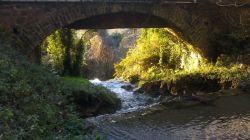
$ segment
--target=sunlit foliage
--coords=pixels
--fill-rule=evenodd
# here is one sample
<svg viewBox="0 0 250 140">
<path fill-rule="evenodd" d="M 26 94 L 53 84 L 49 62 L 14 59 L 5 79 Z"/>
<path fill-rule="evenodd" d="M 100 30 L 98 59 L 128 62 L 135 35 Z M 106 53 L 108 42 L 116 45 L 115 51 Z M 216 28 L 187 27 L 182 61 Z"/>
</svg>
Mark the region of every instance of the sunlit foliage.
<svg viewBox="0 0 250 140">
<path fill-rule="evenodd" d="M 64 47 L 61 41 L 60 37 L 60 33 L 61 32 L 57 31 L 55 33 L 47 37 L 46 41 L 44 43 L 42 48 L 44 49 L 44 53 L 45 53 L 44 57 L 42 57 L 42 63 L 48 65 L 53 69 L 58 70 L 62 70 L 63 68 L 63 60 L 65 53 Z"/>
<path fill-rule="evenodd" d="M 165 28 L 153 28 L 149 29 L 142 29 L 138 40 L 135 48 L 130 49 L 125 59 L 123 59 L 120 63 L 115 65 L 116 71 L 115 76 L 125 78 L 123 79 L 128 79 L 132 76 L 136 75 L 140 75 L 140 79 L 147 79 L 153 76 L 159 76 L 168 70 L 168 72 L 181 70 L 189 72 L 198 69 L 198 67 L 202 65 L 203 60 L 199 53 L 189 44 L 177 36 L 172 30 Z"/>
<path fill-rule="evenodd" d="M 135 48 L 130 49 L 125 58 L 119 63 L 115 65 L 116 77 L 131 81 L 137 79 L 139 86 L 149 82 L 160 81 L 164 81 L 169 87 L 169 93 L 174 94 L 178 91 L 182 94 L 184 89 L 189 90 L 194 90 L 189 94 L 196 92 L 196 90 L 201 90 L 210 89 L 206 91 L 222 90 L 221 89 L 241 88 L 246 91 L 250 91 L 250 71 L 249 67 L 234 60 L 231 60 L 238 56 L 235 54 L 231 57 L 228 55 L 220 54 L 215 63 L 207 62 L 192 45 L 189 44 L 178 36 L 170 29 L 142 29 Z M 215 85 L 210 87 L 208 86 L 214 84 Z"/>
<path fill-rule="evenodd" d="M 67 29 L 62 29 L 54 32 L 54 33 L 47 37 L 42 46 L 43 51 L 42 64 L 48 66 L 51 70 L 56 72 L 61 75 L 71 75 L 78 76 L 81 74 L 81 70 L 85 65 L 85 61 L 84 57 L 86 48 L 88 42 L 85 38 L 85 34 L 83 34 L 80 38 L 76 36 L 76 32 L 75 30 Z"/>
<path fill-rule="evenodd" d="M 90 44 L 91 44 L 87 51 L 86 57 L 87 61 L 88 69 L 88 75 L 90 78 L 94 78 L 97 77 L 102 80 L 106 80 L 112 78 L 114 72 L 114 68 L 113 64 L 114 64 L 116 60 L 116 56 L 114 53 L 114 51 L 111 45 L 110 47 L 108 43 L 109 39 L 97 35 L 90 39 Z"/>
</svg>

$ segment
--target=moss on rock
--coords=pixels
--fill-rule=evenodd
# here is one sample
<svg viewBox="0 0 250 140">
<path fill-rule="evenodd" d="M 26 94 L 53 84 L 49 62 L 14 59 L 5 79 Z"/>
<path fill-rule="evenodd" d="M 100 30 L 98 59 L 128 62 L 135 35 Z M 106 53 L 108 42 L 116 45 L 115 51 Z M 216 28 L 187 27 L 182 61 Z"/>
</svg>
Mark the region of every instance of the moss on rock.
<svg viewBox="0 0 250 140">
<path fill-rule="evenodd" d="M 69 97 L 71 98 L 70 100 L 74 102 L 78 105 L 78 109 L 83 117 L 93 116 L 95 115 L 109 113 L 113 113 L 118 109 L 120 108 L 121 104 L 121 102 L 116 95 L 116 94 L 105 88 L 100 86 L 96 86 L 91 83 L 87 80 L 82 78 L 76 77 L 63 77 L 64 83 L 65 81 L 65 87 L 63 87 L 67 90 L 73 90 L 73 94 Z"/>
</svg>

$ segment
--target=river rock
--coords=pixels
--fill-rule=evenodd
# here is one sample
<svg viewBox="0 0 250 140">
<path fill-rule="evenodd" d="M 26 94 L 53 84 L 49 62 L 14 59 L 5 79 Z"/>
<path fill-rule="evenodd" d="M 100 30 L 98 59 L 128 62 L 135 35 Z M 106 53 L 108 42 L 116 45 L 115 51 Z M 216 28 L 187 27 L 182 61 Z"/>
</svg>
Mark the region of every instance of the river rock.
<svg viewBox="0 0 250 140">
<path fill-rule="evenodd" d="M 161 104 L 167 107 L 176 109 L 190 107 L 200 104 L 200 102 L 199 101 L 191 100 L 188 101 L 180 97 L 170 97 L 167 99 L 162 101 Z"/>
<path fill-rule="evenodd" d="M 137 84 L 139 81 L 139 76 L 137 75 L 130 77 L 129 82 L 132 84 Z"/>
<path fill-rule="evenodd" d="M 138 87 L 134 89 L 133 90 L 134 93 L 143 94 L 144 92 L 144 90 L 142 88 Z"/>
<path fill-rule="evenodd" d="M 143 93 L 154 96 L 163 95 L 168 95 L 170 92 L 168 88 L 168 85 L 162 81 L 151 81 L 153 82 L 148 82 L 144 83 L 141 87 L 137 88 L 134 92 L 139 93 Z"/>
<path fill-rule="evenodd" d="M 94 116 L 102 114 L 112 113 L 116 112 L 116 110 L 120 109 L 121 105 L 121 101 L 120 99 L 110 95 L 113 93 L 101 93 L 93 95 L 94 94 L 86 93 L 86 91 L 80 90 L 79 91 L 75 91 L 74 96 L 75 94 L 74 101 L 77 105 L 79 112 L 81 112 L 81 116 L 85 118 L 86 117 Z"/>
<path fill-rule="evenodd" d="M 134 87 L 131 85 L 123 85 L 120 87 L 128 91 L 132 91 Z"/>
<path fill-rule="evenodd" d="M 190 107 L 203 104 L 210 104 L 212 103 L 217 99 L 219 98 L 216 96 L 208 96 L 206 95 L 202 96 L 198 96 L 194 95 L 192 96 L 175 96 L 177 97 L 171 96 L 165 97 L 165 98 L 161 100 L 161 104 L 167 107 L 174 108 L 183 108 Z"/>
<path fill-rule="evenodd" d="M 85 120 L 84 125 L 84 129 L 86 133 L 92 133 L 95 128 L 96 128 L 96 124 L 92 122 L 88 121 Z"/>
</svg>

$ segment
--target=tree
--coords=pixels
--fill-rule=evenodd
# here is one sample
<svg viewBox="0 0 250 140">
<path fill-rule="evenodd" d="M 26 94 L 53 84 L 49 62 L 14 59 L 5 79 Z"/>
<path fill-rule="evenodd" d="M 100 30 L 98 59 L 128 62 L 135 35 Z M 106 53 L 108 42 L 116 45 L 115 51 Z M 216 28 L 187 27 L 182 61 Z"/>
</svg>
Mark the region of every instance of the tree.
<svg viewBox="0 0 250 140">
<path fill-rule="evenodd" d="M 80 38 L 77 37 L 77 33 L 75 30 L 69 29 L 61 29 L 54 32 L 54 33 L 47 37 L 42 46 L 42 64 L 49 66 L 52 70 L 57 72 L 61 75 L 83 76 L 81 72 L 85 65 L 86 58 L 85 57 L 86 48 L 87 48 L 90 38 L 92 38 L 96 32 L 94 31 L 96 30 L 88 30 L 83 33 Z"/>
<path fill-rule="evenodd" d="M 68 29 L 62 29 L 64 30 L 59 30 L 59 32 L 60 38 L 65 50 L 65 53 L 63 63 L 64 67 L 63 71 L 63 75 L 70 75 L 74 72 L 72 70 L 71 57 L 71 53 L 74 43 L 73 34 L 72 30 Z"/>
<path fill-rule="evenodd" d="M 83 57 L 84 46 L 85 46 L 82 38 L 81 38 L 78 43 L 76 47 L 77 47 L 76 50 L 76 54 L 75 61 L 73 65 L 73 75 L 76 76 L 80 76 L 81 69 Z"/>
<path fill-rule="evenodd" d="M 141 79 L 145 79 L 146 80 L 150 78 L 160 77 L 168 72 L 166 71 L 172 72 L 181 70 L 186 71 L 190 71 L 198 68 L 199 65 L 202 60 L 198 52 L 189 44 L 176 35 L 172 30 L 165 28 L 150 28 L 146 29 L 142 29 L 136 44 L 136 47 L 129 50 L 126 57 L 119 63 L 115 65 L 115 76 L 123 79 L 128 80 L 132 77 L 139 75 Z"/>
</svg>

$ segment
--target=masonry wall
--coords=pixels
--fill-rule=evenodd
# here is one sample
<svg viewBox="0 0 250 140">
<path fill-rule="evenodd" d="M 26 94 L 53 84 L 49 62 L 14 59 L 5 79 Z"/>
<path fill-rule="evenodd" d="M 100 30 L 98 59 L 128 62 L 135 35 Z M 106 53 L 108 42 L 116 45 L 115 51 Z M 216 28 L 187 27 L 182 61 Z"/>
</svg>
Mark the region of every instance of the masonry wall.
<svg viewBox="0 0 250 140">
<path fill-rule="evenodd" d="M 81 20 L 82 23 L 86 22 L 89 18 L 98 17 L 101 15 L 107 16 L 97 22 L 92 22 L 93 26 L 99 25 L 99 27 L 112 28 L 120 28 L 122 22 L 124 27 L 128 28 L 132 25 L 137 25 L 142 27 L 146 26 L 150 27 L 152 25 L 161 27 L 163 26 L 172 28 L 186 40 L 188 41 L 200 50 L 205 57 L 212 57 L 215 46 L 211 46 L 211 42 L 215 35 L 230 30 L 238 30 L 244 32 L 249 33 L 250 9 L 248 5 L 240 7 L 230 6 L 219 6 L 212 2 L 207 1 L 203 3 L 181 4 L 148 3 L 126 2 L 119 3 L 92 2 L 21 2 L 0 2 L 0 28 L 3 28 L 13 40 L 12 42 L 19 47 L 17 48 L 33 60 L 38 47 L 45 38 L 47 36 L 56 30 L 70 25 Z M 147 21 L 144 25 L 134 19 L 139 18 L 142 13 Z M 119 23 L 119 15 L 117 18 L 112 17 L 113 14 L 118 14 L 120 13 L 124 14 L 120 18 L 128 18 Z M 160 18 L 163 22 L 159 22 L 159 25 L 155 24 L 151 24 Z M 80 24 L 78 28 L 85 28 L 84 24 Z M 134 16 L 126 17 L 126 13 Z M 104 22 L 107 20 L 112 20 L 112 24 L 109 22 Z M 134 24 L 126 23 L 127 20 Z M 99 24 L 101 20 L 103 23 Z"/>
</svg>

